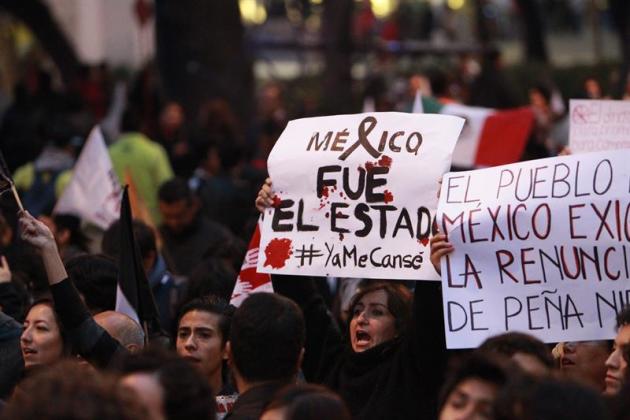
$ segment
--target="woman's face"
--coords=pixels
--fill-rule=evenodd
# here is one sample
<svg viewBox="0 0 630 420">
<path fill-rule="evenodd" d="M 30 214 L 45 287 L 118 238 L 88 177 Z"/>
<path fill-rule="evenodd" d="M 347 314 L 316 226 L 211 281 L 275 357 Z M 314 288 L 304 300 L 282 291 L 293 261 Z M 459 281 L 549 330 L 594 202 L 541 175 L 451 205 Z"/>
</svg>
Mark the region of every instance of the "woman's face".
<svg viewBox="0 0 630 420">
<path fill-rule="evenodd" d="M 492 416 L 492 405 L 497 393 L 497 385 L 477 378 L 468 378 L 459 383 L 448 396 L 439 416 L 439 420 L 475 420 L 490 419 Z"/>
<path fill-rule="evenodd" d="M 386 292 L 382 289 L 365 294 L 354 307 L 351 314 L 350 331 L 351 344 L 354 352 L 362 352 L 382 343 L 392 339 L 396 336 L 395 318 L 390 312 L 388 308 L 388 301 Z"/>
<path fill-rule="evenodd" d="M 37 304 L 31 308 L 24 322 L 24 329 L 20 341 L 21 349 L 26 370 L 37 365 L 46 365 L 51 364 L 60 359 L 63 354 L 63 343 L 59 328 L 54 315 L 53 310 L 49 305 L 43 304 Z"/>
</svg>

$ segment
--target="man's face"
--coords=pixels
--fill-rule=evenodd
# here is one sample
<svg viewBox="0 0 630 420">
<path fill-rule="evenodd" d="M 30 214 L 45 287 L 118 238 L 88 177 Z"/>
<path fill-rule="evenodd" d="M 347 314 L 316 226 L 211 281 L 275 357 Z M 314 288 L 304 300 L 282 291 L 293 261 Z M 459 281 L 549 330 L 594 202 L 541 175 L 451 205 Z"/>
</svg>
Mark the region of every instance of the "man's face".
<svg viewBox="0 0 630 420">
<path fill-rule="evenodd" d="M 564 344 L 563 349 L 564 350 L 560 360 L 562 371 L 569 377 L 596 388 L 597 390 L 602 391 L 605 387 L 606 366 L 605 363 L 610 353 L 610 351 L 606 341 L 585 341 L 583 342 L 568 342 Z"/>
<path fill-rule="evenodd" d="M 196 214 L 196 205 L 194 202 L 183 199 L 172 203 L 168 203 L 161 201 L 159 203 L 159 209 L 162 216 L 163 224 L 168 229 L 175 234 L 179 234 L 186 230 L 192 223 Z"/>
<path fill-rule="evenodd" d="M 476 378 L 468 378 L 459 383 L 455 388 L 448 396 L 439 416 L 439 420 L 479 420 L 491 418 L 492 405 L 498 391 L 497 386 L 489 382 Z"/>
<path fill-rule="evenodd" d="M 606 385 L 604 393 L 608 395 L 616 395 L 621 388 L 624 382 L 626 373 L 627 363 L 623 356 L 623 347 L 630 344 L 630 325 L 625 325 L 620 327 L 615 338 L 613 350 L 606 361 L 607 370 L 605 379 Z"/>
<path fill-rule="evenodd" d="M 220 374 L 223 361 L 226 357 L 225 347 L 222 341 L 221 332 L 219 326 L 220 316 L 210 312 L 198 310 L 192 310 L 184 315 L 181 319 L 178 327 L 176 343 L 176 348 L 178 355 L 192 362 L 207 377 Z"/>
</svg>

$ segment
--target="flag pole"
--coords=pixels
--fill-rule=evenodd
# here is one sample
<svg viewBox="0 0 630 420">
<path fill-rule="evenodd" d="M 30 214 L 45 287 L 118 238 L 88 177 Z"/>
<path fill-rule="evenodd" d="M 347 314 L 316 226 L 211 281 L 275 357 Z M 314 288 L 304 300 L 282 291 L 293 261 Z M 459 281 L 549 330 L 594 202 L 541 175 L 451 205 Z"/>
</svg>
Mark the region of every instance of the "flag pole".
<svg viewBox="0 0 630 420">
<path fill-rule="evenodd" d="M 9 170 L 3 155 L 0 150 L 0 166 L 2 173 L 2 179 L 10 185 L 12 193 L 18 205 L 20 211 L 25 211 L 16 189 L 12 178 L 11 177 Z"/>
<path fill-rule="evenodd" d="M 11 190 L 16 201 L 21 212 L 25 211 L 24 210 L 24 208 L 17 191 L 13 182 L 11 182 Z"/>
<path fill-rule="evenodd" d="M 144 342 L 145 348 L 147 347 L 149 343 L 148 324 L 146 320 L 142 320 L 142 325 L 144 333 Z"/>
</svg>

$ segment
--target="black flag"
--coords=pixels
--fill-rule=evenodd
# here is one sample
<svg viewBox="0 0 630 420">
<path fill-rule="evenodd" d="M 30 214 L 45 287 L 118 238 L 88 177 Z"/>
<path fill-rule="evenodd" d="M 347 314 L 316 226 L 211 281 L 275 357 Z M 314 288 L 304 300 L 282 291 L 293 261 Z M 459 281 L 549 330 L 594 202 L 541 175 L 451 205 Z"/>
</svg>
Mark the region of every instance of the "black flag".
<svg viewBox="0 0 630 420">
<path fill-rule="evenodd" d="M 116 300 L 116 311 L 123 313 L 138 321 L 143 327 L 150 337 L 161 334 L 158 311 L 142 264 L 142 259 L 134 236 L 131 209 L 128 193 L 128 186 L 124 186 L 120 211 L 120 237 L 118 286 Z"/>
</svg>

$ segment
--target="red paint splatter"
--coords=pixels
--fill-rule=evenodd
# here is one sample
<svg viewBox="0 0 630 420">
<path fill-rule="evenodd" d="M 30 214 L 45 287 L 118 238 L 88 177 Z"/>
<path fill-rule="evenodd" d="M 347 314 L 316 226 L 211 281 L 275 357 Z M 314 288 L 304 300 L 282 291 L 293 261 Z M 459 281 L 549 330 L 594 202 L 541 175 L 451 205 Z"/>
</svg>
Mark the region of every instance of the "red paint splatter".
<svg viewBox="0 0 630 420">
<path fill-rule="evenodd" d="M 392 160 L 393 159 L 385 155 L 384 154 L 378 162 L 378 166 L 379 165 L 383 167 L 391 167 Z"/>
<path fill-rule="evenodd" d="M 271 199 L 273 200 L 272 207 L 277 208 L 280 206 L 282 199 L 277 195 L 273 195 L 275 196 Z"/>
<path fill-rule="evenodd" d="M 344 193 L 341 191 L 339 192 L 340 196 L 340 197 L 344 197 Z"/>
<path fill-rule="evenodd" d="M 385 190 L 384 193 L 384 201 L 386 204 L 391 202 L 394 200 L 394 196 L 393 195 L 389 190 Z"/>
<path fill-rule="evenodd" d="M 321 201 L 320 200 L 320 205 L 318 209 L 319 210 L 320 210 L 325 207 L 326 203 L 327 202 Z"/>
<path fill-rule="evenodd" d="M 375 166 L 374 163 L 370 162 L 366 162 L 365 165 L 366 170 L 369 172 L 373 170 Z"/>
<path fill-rule="evenodd" d="M 292 244 L 291 240 L 286 238 L 275 238 L 270 241 L 265 249 L 266 262 L 265 260 L 264 266 L 270 266 L 273 268 L 281 268 L 285 266 L 286 261 L 292 254 L 291 246 Z"/>
<path fill-rule="evenodd" d="M 321 196 L 327 198 L 329 197 L 329 190 L 327 186 L 323 186 L 321 192 Z"/>
<path fill-rule="evenodd" d="M 325 215 L 326 218 L 329 218 L 330 217 L 330 213 L 328 212 L 326 212 Z"/>
<path fill-rule="evenodd" d="M 339 240 L 341 241 L 345 240 L 343 239 L 345 238 L 343 233 L 339 233 Z"/>
<path fill-rule="evenodd" d="M 343 213 L 340 211 L 339 210 L 336 214 L 336 217 L 341 218 L 343 217 Z"/>
<path fill-rule="evenodd" d="M 427 246 L 428 242 L 429 244 L 429 238 L 427 237 L 425 237 L 420 239 L 419 238 L 418 243 L 419 243 L 423 245 L 423 246 Z"/>
</svg>

